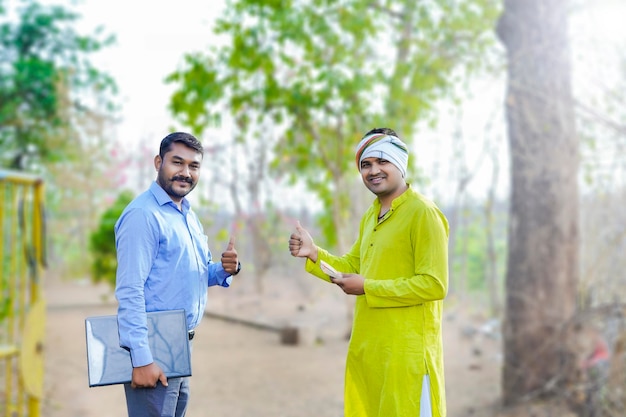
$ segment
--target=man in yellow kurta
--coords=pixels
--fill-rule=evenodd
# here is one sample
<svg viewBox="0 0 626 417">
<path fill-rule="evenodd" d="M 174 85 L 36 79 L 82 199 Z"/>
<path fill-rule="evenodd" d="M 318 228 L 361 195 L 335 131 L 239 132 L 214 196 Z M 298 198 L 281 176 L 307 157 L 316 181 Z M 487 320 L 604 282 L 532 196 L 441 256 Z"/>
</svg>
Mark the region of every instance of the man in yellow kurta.
<svg viewBox="0 0 626 417">
<path fill-rule="evenodd" d="M 299 223 L 288 241 L 292 256 L 306 257 L 306 270 L 314 275 L 337 285 L 347 294 L 356 295 L 355 312 L 346 365 L 344 403 L 344 417 L 445 417 L 446 413 L 442 336 L 442 304 L 448 288 L 448 222 L 435 204 L 410 187 L 405 180 L 409 150 L 392 129 L 380 128 L 369 131 L 357 146 L 356 161 L 364 183 L 377 197 L 361 219 L 359 236 L 348 253 L 338 257 L 315 245 L 310 235 Z M 320 267 L 322 261 L 342 273 L 340 278 L 329 277 Z"/>
</svg>

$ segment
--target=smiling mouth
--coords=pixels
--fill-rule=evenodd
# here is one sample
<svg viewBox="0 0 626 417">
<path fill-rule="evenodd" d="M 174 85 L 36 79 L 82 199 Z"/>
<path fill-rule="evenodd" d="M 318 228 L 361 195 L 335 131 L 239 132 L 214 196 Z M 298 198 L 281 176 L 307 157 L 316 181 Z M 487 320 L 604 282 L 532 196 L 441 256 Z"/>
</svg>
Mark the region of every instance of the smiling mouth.
<svg viewBox="0 0 626 417">
<path fill-rule="evenodd" d="M 191 178 L 177 177 L 175 177 L 171 179 L 173 180 L 171 181 L 175 182 L 188 184 L 192 184 L 192 182 Z"/>
</svg>

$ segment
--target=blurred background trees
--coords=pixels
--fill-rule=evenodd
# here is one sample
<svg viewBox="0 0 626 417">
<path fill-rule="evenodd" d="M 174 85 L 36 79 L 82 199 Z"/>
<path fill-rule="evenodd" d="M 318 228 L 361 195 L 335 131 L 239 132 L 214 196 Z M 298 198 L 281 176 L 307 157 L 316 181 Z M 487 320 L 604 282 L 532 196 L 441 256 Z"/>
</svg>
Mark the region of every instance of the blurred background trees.
<svg viewBox="0 0 626 417">
<path fill-rule="evenodd" d="M 412 143 L 418 121 L 437 122 L 435 107 L 439 100 L 454 95 L 455 86 L 468 80 L 470 75 L 490 68 L 489 48 L 494 42 L 492 29 L 498 10 L 496 1 L 476 1 L 456 7 L 450 2 L 430 2 L 392 1 L 382 5 L 360 0 L 335 2 L 299 1 L 288 7 L 282 2 L 236 1 L 232 3 L 216 21 L 215 32 L 229 41 L 206 52 L 186 54 L 183 66 L 167 79 L 177 87 L 169 107 L 179 121 L 200 133 L 223 120 L 222 113 L 233 119 L 234 137 L 240 148 L 246 149 L 244 163 L 252 168 L 245 175 L 254 178 L 255 187 L 264 184 L 258 180 L 270 175 L 289 184 L 303 183 L 325 209 L 318 218 L 325 242 L 345 251 L 350 245 L 363 204 L 351 204 L 358 196 L 355 192 L 355 177 L 354 148 L 360 137 L 373 127 L 391 125 L 407 143 Z M 413 180 L 420 178 L 412 169 Z"/>
<path fill-rule="evenodd" d="M 2 165 L 17 170 L 44 170 L 43 166 L 82 157 L 80 127 L 87 124 L 87 120 L 99 112 L 102 118 L 108 117 L 113 107 L 106 95 L 115 90 L 114 80 L 91 65 L 87 57 L 112 43 L 113 37 L 104 37 L 99 33 L 88 37 L 74 32 L 73 24 L 78 17 L 69 10 L 59 6 L 46 7 L 34 1 L 21 2 L 17 11 L 17 20 L 4 20 L 0 26 L 0 38 L 2 66 L 0 88 L 0 138 Z M 89 104 L 85 93 L 98 100 L 97 107 Z"/>
<path fill-rule="evenodd" d="M 113 43 L 115 38 L 100 29 L 89 35 L 79 34 L 74 27 L 79 17 L 67 7 L 46 5 L 29 0 L 15 3 L 14 8 L 8 9 L 3 1 L 0 17 L 0 134 L 0 165 L 5 168 L 33 172 L 46 177 L 49 237 L 52 243 L 50 253 L 54 265 L 62 264 L 71 270 L 87 271 L 89 266 L 81 263 L 85 256 L 81 253 L 88 244 L 88 231 L 94 227 L 103 203 L 118 191 L 113 187 L 120 172 L 111 171 L 109 155 L 115 143 L 107 137 L 107 128 L 115 119 L 116 104 L 113 99 L 116 93 L 116 85 L 114 80 L 91 64 L 90 57 Z"/>
<path fill-rule="evenodd" d="M 504 353 L 503 395 L 505 403 L 512 404 L 530 396 L 540 397 L 551 396 L 562 391 L 567 382 L 576 384 L 576 364 L 571 361 L 564 340 L 564 334 L 576 310 L 579 267 L 578 184 L 579 144 L 576 128 L 572 90 L 571 61 L 568 33 L 568 2 L 559 0 L 518 2 L 507 0 L 496 30 L 507 49 L 508 75 L 506 101 L 508 133 L 511 153 L 512 190 L 508 234 L 508 256 L 506 282 L 506 319 L 504 323 Z"/>
<path fill-rule="evenodd" d="M 373 127 L 390 125 L 410 144 L 419 121 L 437 122 L 435 108 L 438 101 L 455 93 L 455 87 L 476 73 L 490 69 L 491 59 L 484 59 L 495 40 L 491 29 L 498 11 L 496 1 L 479 1 L 457 8 L 447 2 L 416 3 L 411 1 L 395 1 L 379 6 L 361 0 L 336 2 L 300 1 L 287 8 L 282 2 L 239 1 L 232 3 L 216 21 L 215 33 L 229 41 L 208 51 L 186 54 L 183 66 L 167 78 L 176 88 L 169 106 L 177 120 L 200 134 L 227 118 L 232 118 L 237 175 L 232 177 L 233 196 L 248 194 L 250 203 L 245 211 L 235 197 L 236 216 L 246 215 L 253 242 L 252 251 L 266 261 L 273 256 L 265 250 L 269 236 L 262 233 L 264 217 L 258 213 L 268 208 L 262 196 L 274 193 L 277 184 L 288 186 L 302 183 L 309 192 L 308 198 L 325 208 L 315 217 L 322 234 L 318 241 L 341 252 L 348 250 L 357 231 L 360 215 L 371 199 L 355 174 L 354 148 L 360 137 Z M 409 178 L 417 182 L 421 177 L 412 158 Z M 257 274 L 265 271 L 255 262 Z"/>
</svg>

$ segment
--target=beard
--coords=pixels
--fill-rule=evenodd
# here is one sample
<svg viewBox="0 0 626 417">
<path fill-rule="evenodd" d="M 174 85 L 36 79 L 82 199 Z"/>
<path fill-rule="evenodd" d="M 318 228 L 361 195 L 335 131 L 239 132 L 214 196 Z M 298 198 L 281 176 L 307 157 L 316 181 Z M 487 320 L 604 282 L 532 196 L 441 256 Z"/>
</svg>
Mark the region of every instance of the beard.
<svg viewBox="0 0 626 417">
<path fill-rule="evenodd" d="M 188 194 L 194 189 L 197 184 L 197 181 L 194 181 L 191 177 L 175 176 L 168 179 L 165 175 L 162 170 L 159 170 L 157 180 L 157 182 L 164 190 L 173 200 L 180 200 Z M 178 184 L 178 181 L 182 181 L 190 185 L 187 189 Z"/>
</svg>

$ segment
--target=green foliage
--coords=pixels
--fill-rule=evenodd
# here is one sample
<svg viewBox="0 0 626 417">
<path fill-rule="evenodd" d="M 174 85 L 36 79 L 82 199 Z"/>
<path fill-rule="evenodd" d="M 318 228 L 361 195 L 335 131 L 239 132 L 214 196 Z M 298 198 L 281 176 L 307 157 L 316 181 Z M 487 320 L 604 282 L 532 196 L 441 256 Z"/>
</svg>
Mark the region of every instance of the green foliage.
<svg viewBox="0 0 626 417">
<path fill-rule="evenodd" d="M 464 218 L 462 225 L 457 232 L 459 237 L 454 248 L 454 265 L 451 265 L 451 279 L 455 280 L 458 286 L 458 280 L 462 279 L 466 280 L 466 284 L 461 286 L 470 292 L 484 292 L 487 288 L 487 276 L 489 267 L 487 233 L 485 222 L 483 207 L 472 205 L 461 214 Z M 494 214 L 494 223 L 493 227 L 495 251 L 497 260 L 496 273 L 500 280 L 504 277 L 506 254 L 506 227 L 508 214 L 504 205 L 497 205 Z"/>
<path fill-rule="evenodd" d="M 81 36 L 74 29 L 77 15 L 59 6 L 43 6 L 32 0 L 24 0 L 17 12 L 17 21 L 5 17 L 7 10 L 0 8 L 0 87 L 0 166 L 21 170 L 36 169 L 39 165 L 68 159 L 76 147 L 75 136 L 69 133 L 76 128 L 75 117 L 86 114 L 93 110 L 86 105 L 84 92 L 97 93 L 99 105 L 105 105 L 105 110 L 113 110 L 113 104 L 106 98 L 108 93 L 115 93 L 115 85 L 112 79 L 92 66 L 87 57 L 112 43 L 115 38 L 102 36 L 101 31 L 93 36 Z"/>
<path fill-rule="evenodd" d="M 123 191 L 118 197 L 112 206 L 102 214 L 98 228 L 90 234 L 90 250 L 93 256 L 92 271 L 92 280 L 96 283 L 104 281 L 115 287 L 117 263 L 115 241 L 114 226 L 124 209 L 132 200 L 134 196 L 130 191 Z"/>
<path fill-rule="evenodd" d="M 228 2 L 223 16 L 217 21 L 215 32 L 229 39 L 230 43 L 207 52 L 186 55 L 185 68 L 170 75 L 167 80 L 180 88 L 172 95 L 170 107 L 175 116 L 198 133 L 219 122 L 224 105 L 235 120 L 239 135 L 272 142 L 274 155 L 271 165 L 273 175 L 286 176 L 292 183 L 304 177 L 308 188 L 332 207 L 330 221 L 323 221 L 325 235 L 334 235 L 350 216 L 346 199 L 348 188 L 347 176 L 355 171 L 354 147 L 362 135 L 372 127 L 392 126 L 410 145 L 417 121 L 437 117 L 433 110 L 436 102 L 450 93 L 462 74 L 472 73 L 488 62 L 483 53 L 494 44 L 492 31 L 498 12 L 497 2 L 486 0 L 452 2 L 445 0 L 422 2 L 395 0 L 379 3 L 363 0 L 324 1 L 314 0 L 270 1 L 239 0 Z M 283 134 L 268 137 L 263 126 L 278 126 Z"/>
</svg>

